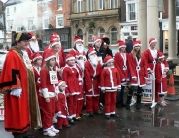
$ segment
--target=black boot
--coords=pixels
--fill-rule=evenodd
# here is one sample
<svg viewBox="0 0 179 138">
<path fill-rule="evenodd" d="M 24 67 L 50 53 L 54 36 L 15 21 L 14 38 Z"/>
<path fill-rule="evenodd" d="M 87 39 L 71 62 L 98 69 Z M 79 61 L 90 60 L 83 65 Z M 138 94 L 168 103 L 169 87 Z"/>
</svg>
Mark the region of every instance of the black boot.
<svg viewBox="0 0 179 138">
<path fill-rule="evenodd" d="M 140 109 L 141 107 L 141 95 L 139 94 L 137 94 L 137 100 L 136 109 Z"/>
<path fill-rule="evenodd" d="M 127 109 L 129 110 L 130 109 L 130 105 L 132 97 L 133 96 L 128 95 L 127 97 L 126 108 Z"/>
<path fill-rule="evenodd" d="M 17 133 L 13 132 L 12 134 L 14 137 L 15 138 L 23 138 L 23 137 L 22 133 Z"/>
</svg>

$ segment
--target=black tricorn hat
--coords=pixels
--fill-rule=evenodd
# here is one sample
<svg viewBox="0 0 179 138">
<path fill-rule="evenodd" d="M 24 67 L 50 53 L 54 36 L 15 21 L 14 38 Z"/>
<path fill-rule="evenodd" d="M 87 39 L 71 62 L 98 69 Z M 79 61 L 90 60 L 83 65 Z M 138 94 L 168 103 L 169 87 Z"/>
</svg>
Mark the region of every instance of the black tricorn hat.
<svg viewBox="0 0 179 138">
<path fill-rule="evenodd" d="M 28 40 L 32 38 L 31 36 L 26 33 L 20 32 L 19 32 L 15 34 L 14 37 L 15 42 L 19 42 L 24 40 Z"/>
<path fill-rule="evenodd" d="M 101 39 L 103 39 L 103 43 L 104 42 L 109 45 L 110 43 L 110 39 L 107 37 Z"/>
</svg>

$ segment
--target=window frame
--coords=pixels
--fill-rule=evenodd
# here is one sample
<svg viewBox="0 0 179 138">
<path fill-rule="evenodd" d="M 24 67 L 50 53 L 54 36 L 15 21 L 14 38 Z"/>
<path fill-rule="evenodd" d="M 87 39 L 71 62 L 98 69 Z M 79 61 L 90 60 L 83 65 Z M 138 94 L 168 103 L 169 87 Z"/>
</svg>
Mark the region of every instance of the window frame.
<svg viewBox="0 0 179 138">
<path fill-rule="evenodd" d="M 137 5 L 135 1 L 129 1 L 127 2 L 126 3 L 126 21 L 128 22 L 137 21 Z M 129 4 L 134 4 L 135 6 L 135 20 L 130 20 L 129 17 L 131 16 L 129 16 L 131 12 L 129 14 Z"/>
<path fill-rule="evenodd" d="M 7 20 L 7 32 L 11 32 L 13 27 L 13 20 Z M 11 27 L 12 25 L 12 29 Z"/>
<path fill-rule="evenodd" d="M 104 35 L 105 35 L 105 29 L 101 27 L 100 29 L 99 27 L 98 32 L 98 37 L 99 35 L 101 39 L 103 36 Z M 100 32 L 101 29 L 103 29 L 104 30 L 104 34 Z M 101 35 L 102 35 L 102 36 L 101 37 Z"/>
<path fill-rule="evenodd" d="M 58 14 L 60 15 L 56 15 L 56 28 L 63 28 L 64 26 L 64 15 L 62 14 Z M 58 25 L 58 18 L 61 18 L 61 16 L 63 20 L 62 21 L 63 25 L 61 26 Z"/>
<path fill-rule="evenodd" d="M 31 17 L 30 20 L 29 18 L 27 23 L 28 25 L 28 30 L 31 31 L 33 30 L 33 27 L 34 21 Z M 31 27 L 30 25 L 29 25 L 29 21 L 32 21 Z M 30 29 L 29 30 L 29 28 L 30 28 Z"/>
<path fill-rule="evenodd" d="M 94 36 L 93 38 L 94 34 L 94 30 L 93 29 L 89 29 L 87 32 L 87 37 L 88 35 L 87 40 L 87 44 L 93 44 L 94 40 Z M 92 41 L 90 43 L 89 40 L 90 35 L 92 37 Z M 92 34 L 89 34 L 89 31 L 92 30 Z"/>
<path fill-rule="evenodd" d="M 110 0 L 110 9 L 114 9 L 118 7 L 118 0 Z M 112 6 L 112 1 L 115 1 L 116 4 L 115 5 L 117 6 L 113 7 Z"/>
<path fill-rule="evenodd" d="M 82 38 L 80 39 L 83 39 L 83 30 L 82 29 L 78 29 L 77 31 L 77 35 Z M 79 32 L 80 30 L 82 33 L 81 35 Z"/>
<path fill-rule="evenodd" d="M 48 12 L 48 6 L 49 6 L 48 2 L 44 2 L 43 12 Z"/>
<path fill-rule="evenodd" d="M 114 27 L 110 28 L 110 34 L 111 46 L 115 46 L 117 42 L 117 36 L 118 32 L 117 28 L 115 27 Z M 114 43 L 113 44 L 112 33 L 116 33 L 116 42 Z M 116 30 L 117 31 L 112 31 L 112 29 L 115 28 Z"/>
<path fill-rule="evenodd" d="M 99 0 L 98 1 L 98 10 L 104 10 L 104 0 Z M 102 5 L 100 5 L 100 1 L 102 2 Z M 102 6 L 102 8 L 99 7 Z"/>
<path fill-rule="evenodd" d="M 44 17 L 43 20 L 43 29 L 49 29 L 50 20 L 49 17 Z M 46 28 L 45 21 L 46 20 L 48 20 L 48 24 Z"/>
<path fill-rule="evenodd" d="M 7 10 L 6 14 L 9 15 L 10 15 L 10 11 L 9 7 L 6 8 Z"/>
<path fill-rule="evenodd" d="M 58 1 L 58 6 L 58 10 L 62 10 L 63 6 L 63 0 L 58 0 L 57 3 Z M 60 4 L 59 3 L 59 1 L 61 1 L 61 4 Z M 61 7 L 59 6 L 59 5 L 61 5 Z"/>
<path fill-rule="evenodd" d="M 77 0 L 77 13 L 83 12 L 83 0 Z M 79 8 L 79 4 L 80 6 L 80 11 Z"/>
<path fill-rule="evenodd" d="M 88 11 L 94 11 L 94 0 L 87 0 L 87 7 Z"/>
</svg>

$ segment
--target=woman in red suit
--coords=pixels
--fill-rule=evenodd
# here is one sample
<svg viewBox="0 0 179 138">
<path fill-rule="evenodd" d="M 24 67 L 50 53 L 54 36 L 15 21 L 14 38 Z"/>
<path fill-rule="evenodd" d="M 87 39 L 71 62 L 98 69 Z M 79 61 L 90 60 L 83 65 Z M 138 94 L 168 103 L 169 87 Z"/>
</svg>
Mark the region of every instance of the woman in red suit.
<svg viewBox="0 0 179 138">
<path fill-rule="evenodd" d="M 127 98 L 126 107 L 128 109 L 130 109 L 131 98 L 132 98 L 135 87 L 137 87 L 137 103 L 136 108 L 139 109 L 140 109 L 141 105 L 142 89 L 142 87 L 146 85 L 146 83 L 145 79 L 149 78 L 148 77 L 148 74 L 146 61 L 145 56 L 141 54 L 141 44 L 140 40 L 133 42 L 133 48 L 132 52 L 128 55 L 128 62 L 130 74 L 131 74 L 130 83 L 131 86 L 129 91 L 128 94 Z"/>
</svg>

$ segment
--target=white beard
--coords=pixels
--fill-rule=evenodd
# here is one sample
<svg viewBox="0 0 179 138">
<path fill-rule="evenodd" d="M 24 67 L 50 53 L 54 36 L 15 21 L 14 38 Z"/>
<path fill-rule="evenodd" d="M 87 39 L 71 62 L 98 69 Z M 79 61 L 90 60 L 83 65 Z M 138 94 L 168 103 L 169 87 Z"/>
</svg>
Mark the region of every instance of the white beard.
<svg viewBox="0 0 179 138">
<path fill-rule="evenodd" d="M 76 49 L 81 53 L 83 53 L 84 49 L 84 45 L 82 44 L 76 44 Z"/>
<path fill-rule="evenodd" d="M 91 63 L 92 63 L 93 66 L 97 66 L 98 62 L 98 60 L 97 56 L 90 56 L 89 58 Z"/>
<path fill-rule="evenodd" d="M 29 43 L 31 48 L 33 48 L 31 49 L 35 51 L 33 52 L 38 52 L 39 50 L 39 48 L 38 41 L 33 42 L 35 41 L 30 41 Z"/>
<path fill-rule="evenodd" d="M 77 60 L 77 63 L 82 70 L 83 72 L 84 70 L 84 60 Z"/>
</svg>

